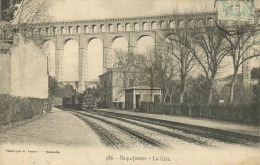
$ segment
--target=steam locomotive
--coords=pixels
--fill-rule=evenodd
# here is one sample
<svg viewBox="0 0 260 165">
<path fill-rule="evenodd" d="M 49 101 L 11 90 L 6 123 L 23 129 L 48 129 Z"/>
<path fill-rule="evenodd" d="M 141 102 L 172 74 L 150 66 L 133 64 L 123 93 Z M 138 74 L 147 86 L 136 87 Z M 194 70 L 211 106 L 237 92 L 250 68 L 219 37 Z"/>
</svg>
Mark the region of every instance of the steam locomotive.
<svg viewBox="0 0 260 165">
<path fill-rule="evenodd" d="M 97 108 L 97 104 L 95 99 L 93 97 L 89 96 L 87 98 L 86 96 L 83 100 L 83 102 L 81 106 L 81 110 L 87 110 Z"/>
<path fill-rule="evenodd" d="M 86 111 L 89 110 L 96 108 L 97 108 L 97 107 L 99 103 L 98 104 L 98 99 L 97 99 L 94 97 L 90 95 L 84 96 L 75 95 L 71 97 L 64 97 L 62 103 L 63 103 L 63 107 L 64 107 L 80 110 Z"/>
</svg>

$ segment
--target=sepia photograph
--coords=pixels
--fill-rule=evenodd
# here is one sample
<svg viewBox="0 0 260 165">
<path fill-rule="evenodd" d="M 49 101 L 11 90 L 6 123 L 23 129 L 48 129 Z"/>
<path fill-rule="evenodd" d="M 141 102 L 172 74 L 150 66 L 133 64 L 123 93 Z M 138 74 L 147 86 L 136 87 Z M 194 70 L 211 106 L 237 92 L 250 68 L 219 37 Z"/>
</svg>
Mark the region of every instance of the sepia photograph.
<svg viewBox="0 0 260 165">
<path fill-rule="evenodd" d="M 0 0 L 0 165 L 260 165 L 260 0 Z"/>
</svg>

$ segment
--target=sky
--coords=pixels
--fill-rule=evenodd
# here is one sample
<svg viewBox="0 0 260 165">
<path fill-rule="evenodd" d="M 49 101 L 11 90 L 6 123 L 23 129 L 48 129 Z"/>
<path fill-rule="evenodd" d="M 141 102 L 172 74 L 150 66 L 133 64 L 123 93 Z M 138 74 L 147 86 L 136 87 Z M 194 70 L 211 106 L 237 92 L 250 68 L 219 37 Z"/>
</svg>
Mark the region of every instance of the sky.
<svg viewBox="0 0 260 165">
<path fill-rule="evenodd" d="M 192 12 L 213 11 L 217 9 L 213 7 L 215 0 L 56 0 L 56 2 L 51 9 L 51 14 L 55 17 L 57 21 L 76 20 L 93 19 L 102 18 L 125 17 L 140 16 L 151 15 L 166 14 L 170 14 L 174 12 Z M 258 8 L 260 8 L 260 0 L 255 0 L 256 6 Z"/>
<path fill-rule="evenodd" d="M 104 18 L 123 17 L 142 16 L 149 15 L 168 14 L 178 10 L 179 12 L 191 11 L 214 10 L 214 0 L 56 0 L 56 5 L 53 6 L 51 10 L 57 21 L 66 20 L 76 20 L 89 19 Z"/>
<path fill-rule="evenodd" d="M 217 11 L 214 7 L 215 0 L 53 0 L 55 1 L 54 5 L 50 9 L 50 13 L 56 21 L 63 21 L 84 20 L 88 19 L 109 18 L 127 17 L 142 16 L 155 15 L 166 14 L 170 14 L 178 12 L 182 13 L 189 12 Z M 90 65 L 88 76 L 95 78 L 95 74 L 91 75 L 92 71 L 90 71 L 92 66 Z M 260 8 L 260 0 L 256 0 L 256 8 Z M 102 72 L 102 68 L 99 68 L 98 74 Z M 97 56 L 93 56 L 93 58 L 97 59 Z M 95 60 L 92 60 L 94 65 Z M 67 78 L 72 77 L 68 75 Z M 253 64 L 254 66 L 258 64 Z M 91 59 L 88 60 L 91 61 Z"/>
</svg>

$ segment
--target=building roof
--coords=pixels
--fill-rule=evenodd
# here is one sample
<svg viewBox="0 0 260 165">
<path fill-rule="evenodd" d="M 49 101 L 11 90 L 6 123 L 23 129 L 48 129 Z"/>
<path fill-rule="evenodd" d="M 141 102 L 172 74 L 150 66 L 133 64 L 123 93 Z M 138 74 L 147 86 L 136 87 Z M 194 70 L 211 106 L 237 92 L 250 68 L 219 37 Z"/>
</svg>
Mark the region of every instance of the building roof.
<svg viewBox="0 0 260 165">
<path fill-rule="evenodd" d="M 140 90 L 140 86 L 135 86 L 137 87 L 129 87 L 125 89 L 127 90 Z M 151 87 L 147 86 L 141 86 L 141 90 L 151 90 Z M 161 90 L 161 88 L 157 87 L 153 87 L 153 90 Z"/>
<path fill-rule="evenodd" d="M 111 73 L 120 73 L 120 71 L 122 74 L 122 71 L 119 70 L 121 69 L 115 68 L 111 68 L 107 69 L 107 71 L 97 77 L 103 77 L 103 76 L 108 74 Z"/>
</svg>

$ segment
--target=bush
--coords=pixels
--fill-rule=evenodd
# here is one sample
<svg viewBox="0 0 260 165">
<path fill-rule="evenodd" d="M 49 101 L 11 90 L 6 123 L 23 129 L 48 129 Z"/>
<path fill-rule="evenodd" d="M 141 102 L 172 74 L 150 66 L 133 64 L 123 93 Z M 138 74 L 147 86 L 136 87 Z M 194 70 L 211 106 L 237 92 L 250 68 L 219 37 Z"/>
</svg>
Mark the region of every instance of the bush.
<svg viewBox="0 0 260 165">
<path fill-rule="evenodd" d="M 0 95 L 0 125 L 3 125 L 20 121 L 32 118 L 33 117 L 42 113 L 43 107 L 47 105 L 50 105 L 47 99 L 27 98 L 15 97 L 10 95 L 4 94 L 6 95 Z M 47 112 L 51 110 L 51 106 L 47 106 L 46 109 Z"/>
<path fill-rule="evenodd" d="M 162 114 L 166 114 L 179 115 L 195 117 L 202 117 L 216 119 L 221 120 L 232 121 L 242 123 L 246 123 L 250 124 L 259 125 L 259 122 L 260 108 L 258 103 L 253 104 L 249 105 L 241 105 L 237 106 L 233 105 L 222 106 L 218 105 L 191 105 L 181 104 L 183 105 L 177 104 L 176 104 L 154 103 L 142 102 L 141 109 L 142 112 L 153 113 Z"/>
</svg>

